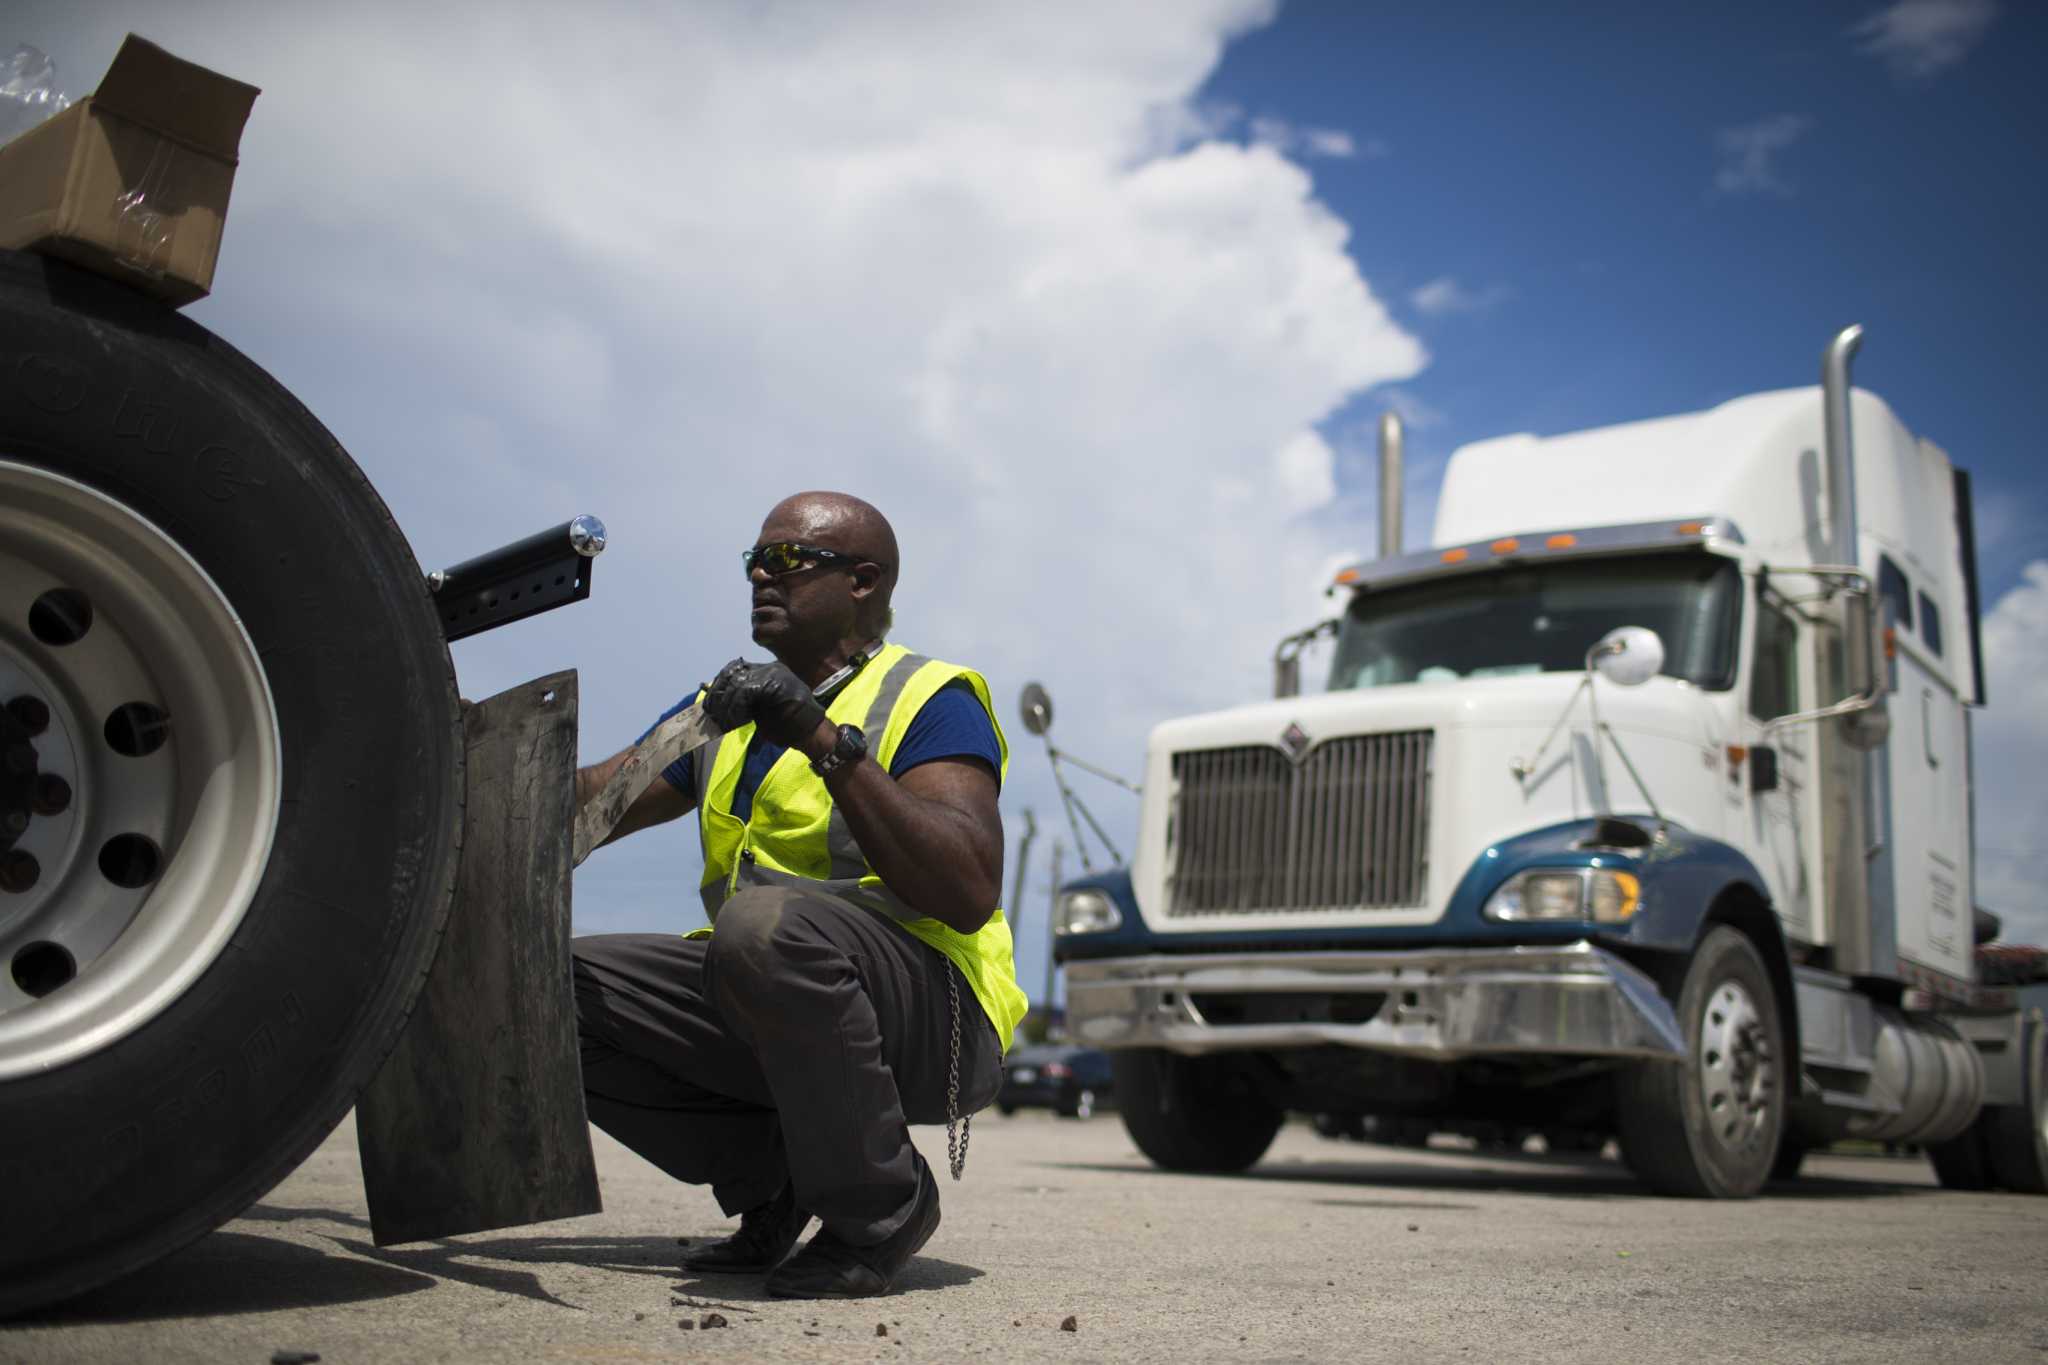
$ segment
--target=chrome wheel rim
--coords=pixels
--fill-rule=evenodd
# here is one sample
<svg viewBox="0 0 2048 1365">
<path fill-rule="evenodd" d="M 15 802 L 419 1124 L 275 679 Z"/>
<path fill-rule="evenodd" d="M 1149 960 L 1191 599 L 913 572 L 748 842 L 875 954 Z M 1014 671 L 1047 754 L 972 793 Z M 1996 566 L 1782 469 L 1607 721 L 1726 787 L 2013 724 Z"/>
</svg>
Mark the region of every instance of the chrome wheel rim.
<svg viewBox="0 0 2048 1365">
<path fill-rule="evenodd" d="M 246 912 L 268 860 L 280 803 L 280 747 L 274 703 L 256 651 L 226 598 L 205 572 L 163 531 L 122 503 L 62 475 L 0 458 L 0 709 L 0 770 L 15 774 L 14 797 L 0 800 L 0 969 L 0 1080 L 46 1071 L 108 1047 L 166 1009 L 212 964 Z M 22 768 L 32 768 L 33 800 L 20 801 Z"/>
<path fill-rule="evenodd" d="M 1731 1151 L 1750 1147 L 1760 1139 L 1770 1120 L 1775 1064 L 1774 1051 L 1764 1018 L 1746 987 L 1729 979 L 1716 986 L 1705 1001 L 1699 1034 L 1698 1067 L 1700 1097 L 1708 1127 L 1718 1144 Z"/>
</svg>

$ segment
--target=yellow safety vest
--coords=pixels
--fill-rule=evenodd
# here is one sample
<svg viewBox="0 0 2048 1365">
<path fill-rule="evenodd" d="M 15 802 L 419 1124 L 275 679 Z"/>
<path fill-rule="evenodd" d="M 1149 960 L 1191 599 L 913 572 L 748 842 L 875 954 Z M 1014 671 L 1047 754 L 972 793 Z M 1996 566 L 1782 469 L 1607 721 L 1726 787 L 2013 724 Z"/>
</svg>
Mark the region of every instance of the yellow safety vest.
<svg viewBox="0 0 2048 1365">
<path fill-rule="evenodd" d="M 755 727 L 750 724 L 725 734 L 710 753 L 700 751 L 694 766 L 704 862 L 703 903 L 714 928 L 719 907 L 741 888 L 808 882 L 885 915 L 956 963 L 1007 1048 L 1029 1002 L 1016 981 L 1011 932 L 1000 907 L 977 932 L 964 936 L 935 919 L 917 913 L 885 886 L 866 860 L 826 786 L 799 749 L 786 750 L 763 777 L 745 823 L 732 814 L 736 789 Z M 918 710 L 942 687 L 955 680 L 966 680 L 994 726 L 1005 776 L 1008 752 L 984 677 L 974 671 L 916 654 L 892 643 L 881 649 L 829 702 L 826 715 L 836 723 L 857 725 L 869 739 L 869 759 L 887 768 Z"/>
</svg>

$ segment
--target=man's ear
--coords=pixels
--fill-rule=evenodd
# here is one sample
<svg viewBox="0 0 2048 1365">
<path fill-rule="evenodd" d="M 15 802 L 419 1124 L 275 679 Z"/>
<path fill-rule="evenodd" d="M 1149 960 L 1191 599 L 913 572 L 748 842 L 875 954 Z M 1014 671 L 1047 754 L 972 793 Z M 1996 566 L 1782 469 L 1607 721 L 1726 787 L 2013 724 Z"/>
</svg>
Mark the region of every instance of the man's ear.
<svg viewBox="0 0 2048 1365">
<path fill-rule="evenodd" d="M 854 597 L 863 598 L 871 594 L 879 587 L 884 573 L 878 564 L 864 563 L 855 566 L 852 575 L 852 589 Z"/>
</svg>

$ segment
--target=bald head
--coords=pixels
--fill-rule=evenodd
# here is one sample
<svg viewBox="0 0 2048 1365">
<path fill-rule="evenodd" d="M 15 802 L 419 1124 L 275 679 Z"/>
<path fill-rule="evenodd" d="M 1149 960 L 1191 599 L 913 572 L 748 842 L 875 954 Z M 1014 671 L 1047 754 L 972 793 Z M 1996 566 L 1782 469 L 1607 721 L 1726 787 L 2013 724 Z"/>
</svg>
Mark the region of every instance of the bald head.
<svg viewBox="0 0 2048 1365">
<path fill-rule="evenodd" d="M 772 509 L 766 522 L 773 524 L 786 520 L 790 524 L 800 526 L 803 540 L 885 566 L 887 583 L 893 585 L 898 562 L 898 550 L 892 527 L 882 513 L 871 504 L 850 494 L 829 491 L 808 491 L 789 496 Z"/>
<path fill-rule="evenodd" d="M 756 641 L 795 654 L 819 653 L 828 644 L 850 643 L 857 648 L 886 635 L 892 620 L 890 603 L 899 568 L 899 554 L 892 527 L 880 511 L 865 500 L 840 492 L 816 490 L 796 494 L 777 503 L 764 520 L 757 544 L 797 542 L 836 552 L 858 562 L 850 572 L 758 582 L 754 589 Z"/>
</svg>

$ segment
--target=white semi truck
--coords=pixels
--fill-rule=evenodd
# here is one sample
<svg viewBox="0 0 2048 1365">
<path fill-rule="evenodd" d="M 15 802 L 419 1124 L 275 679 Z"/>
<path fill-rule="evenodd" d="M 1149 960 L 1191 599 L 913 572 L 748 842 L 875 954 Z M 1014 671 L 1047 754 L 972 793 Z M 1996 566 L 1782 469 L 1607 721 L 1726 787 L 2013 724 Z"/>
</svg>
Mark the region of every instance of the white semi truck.
<svg viewBox="0 0 2048 1365">
<path fill-rule="evenodd" d="M 1970 715 L 1985 699 L 1969 480 L 1849 377 L 1861 330 L 1848 328 L 1824 352 L 1822 386 L 1738 398 L 1702 412 L 1552 437 L 1513 435 L 1460 448 L 1445 472 L 1431 548 L 1401 549 L 1399 424 L 1383 425 L 1381 557 L 1335 574 L 1339 615 L 1281 642 L 1274 699 L 1160 724 L 1148 740 L 1140 834 L 1130 867 L 1066 884 L 1055 921 L 1073 1035 L 1112 1052 L 1123 1119 L 1147 1156 L 1169 1169 L 1239 1170 L 1259 1160 L 1288 1110 L 1614 1133 L 1628 1164 L 1657 1192 L 1748 1197 L 1818 1144 L 1850 1135 L 1926 1146 L 1944 1185 L 2048 1193 L 2048 1028 L 2011 990 L 1975 981 Z M 1298 695 L 1299 653 L 1319 636 L 1335 640 L 1327 692 Z"/>
</svg>

